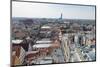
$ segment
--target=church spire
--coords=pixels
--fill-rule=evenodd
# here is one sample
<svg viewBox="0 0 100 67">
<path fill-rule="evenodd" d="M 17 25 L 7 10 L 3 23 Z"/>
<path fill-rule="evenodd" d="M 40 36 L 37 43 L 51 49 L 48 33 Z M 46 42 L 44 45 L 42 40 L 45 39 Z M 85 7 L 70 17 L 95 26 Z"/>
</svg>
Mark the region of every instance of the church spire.
<svg viewBox="0 0 100 67">
<path fill-rule="evenodd" d="M 61 21 L 62 18 L 62 14 L 61 12 L 60 19 Z"/>
<path fill-rule="evenodd" d="M 61 12 L 61 17 L 60 17 L 62 20 L 62 14 Z"/>
</svg>

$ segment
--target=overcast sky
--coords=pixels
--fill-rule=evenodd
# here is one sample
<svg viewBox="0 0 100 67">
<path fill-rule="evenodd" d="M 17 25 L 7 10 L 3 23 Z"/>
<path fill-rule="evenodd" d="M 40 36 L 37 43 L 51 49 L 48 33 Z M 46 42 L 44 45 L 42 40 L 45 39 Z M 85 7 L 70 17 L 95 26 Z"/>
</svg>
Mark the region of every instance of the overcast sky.
<svg viewBox="0 0 100 67">
<path fill-rule="evenodd" d="M 36 3 L 24 2 L 12 2 L 12 17 L 22 17 L 37 18 L 59 18 L 62 12 L 63 16 L 63 18 L 70 19 L 95 19 L 95 7 L 93 6 L 85 6 L 71 5 L 67 5 L 53 4 L 40 3 Z"/>
</svg>

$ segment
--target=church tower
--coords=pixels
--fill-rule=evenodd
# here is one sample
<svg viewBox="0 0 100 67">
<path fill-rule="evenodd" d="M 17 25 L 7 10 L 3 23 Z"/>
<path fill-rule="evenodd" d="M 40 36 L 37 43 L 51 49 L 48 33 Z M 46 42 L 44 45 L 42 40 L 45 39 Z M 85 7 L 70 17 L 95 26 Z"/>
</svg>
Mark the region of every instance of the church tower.
<svg viewBox="0 0 100 67">
<path fill-rule="evenodd" d="M 62 12 L 60 18 L 61 20 L 62 18 Z"/>
<path fill-rule="evenodd" d="M 63 15 L 61 12 L 59 19 L 57 20 L 61 23 L 64 21 L 62 20 L 63 18 L 62 19 Z"/>
</svg>

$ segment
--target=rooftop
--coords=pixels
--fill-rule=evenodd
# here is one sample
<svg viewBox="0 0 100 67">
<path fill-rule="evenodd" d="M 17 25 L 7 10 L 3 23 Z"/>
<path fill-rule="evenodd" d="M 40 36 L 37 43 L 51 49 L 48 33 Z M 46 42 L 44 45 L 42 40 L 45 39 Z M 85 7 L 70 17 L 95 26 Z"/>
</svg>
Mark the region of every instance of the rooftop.
<svg viewBox="0 0 100 67">
<path fill-rule="evenodd" d="M 50 29 L 52 27 L 48 26 L 43 26 L 40 28 L 45 29 Z"/>
<path fill-rule="evenodd" d="M 12 43 L 19 44 L 24 41 L 22 40 L 16 39 L 18 40 L 12 40 Z"/>
<path fill-rule="evenodd" d="M 30 54 L 34 53 L 33 54 L 38 52 L 40 51 L 30 51 L 25 53 L 27 54 L 26 55 Z"/>
<path fill-rule="evenodd" d="M 41 41 L 36 41 L 36 43 L 51 43 L 53 41 L 47 40 L 39 40 Z"/>
<path fill-rule="evenodd" d="M 51 44 L 36 44 L 32 46 L 34 47 L 32 48 L 47 48 L 53 45 Z"/>
</svg>

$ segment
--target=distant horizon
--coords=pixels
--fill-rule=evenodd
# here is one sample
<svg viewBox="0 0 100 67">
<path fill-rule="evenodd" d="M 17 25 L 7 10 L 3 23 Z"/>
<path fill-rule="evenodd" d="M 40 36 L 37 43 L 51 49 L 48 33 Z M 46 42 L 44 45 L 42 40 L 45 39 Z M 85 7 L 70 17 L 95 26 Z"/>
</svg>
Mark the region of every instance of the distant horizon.
<svg viewBox="0 0 100 67">
<path fill-rule="evenodd" d="M 58 18 L 45 18 L 33 17 L 12 17 L 12 19 L 17 18 L 22 18 L 33 19 L 60 19 Z M 80 20 L 97 20 L 95 19 L 83 19 L 73 18 L 71 19 Z M 61 18 L 63 19 L 67 19 L 65 20 L 70 19 L 72 18 L 70 18 Z"/>
</svg>

